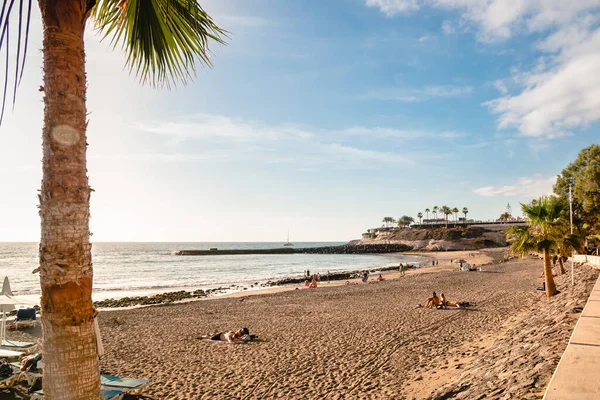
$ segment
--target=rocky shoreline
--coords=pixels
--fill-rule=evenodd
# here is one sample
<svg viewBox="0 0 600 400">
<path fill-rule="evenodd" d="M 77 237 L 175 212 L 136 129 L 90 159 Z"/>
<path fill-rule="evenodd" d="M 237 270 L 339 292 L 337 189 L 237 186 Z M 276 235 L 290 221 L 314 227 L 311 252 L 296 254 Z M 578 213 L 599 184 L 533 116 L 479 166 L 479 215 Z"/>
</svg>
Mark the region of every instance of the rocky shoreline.
<svg viewBox="0 0 600 400">
<path fill-rule="evenodd" d="M 167 304 L 185 300 L 205 298 L 231 291 L 237 291 L 248 290 L 248 288 L 233 285 L 228 287 L 221 287 L 205 290 L 199 289 L 192 291 L 184 291 L 186 290 L 162 293 L 150 296 L 135 296 L 116 299 L 112 298 L 94 302 L 95 308 L 119 308 L 150 305 Z M 345 280 L 357 278 L 365 271 L 371 273 L 376 272 L 397 271 L 400 267 L 395 265 L 393 266 L 347 271 L 335 271 L 320 275 L 320 281 L 324 282 Z M 297 284 L 302 284 L 305 280 L 310 279 L 305 276 L 295 276 L 262 283 L 256 282 L 250 287 L 273 287 Z M 409 269 L 414 269 L 418 266 L 409 264 Z"/>
</svg>

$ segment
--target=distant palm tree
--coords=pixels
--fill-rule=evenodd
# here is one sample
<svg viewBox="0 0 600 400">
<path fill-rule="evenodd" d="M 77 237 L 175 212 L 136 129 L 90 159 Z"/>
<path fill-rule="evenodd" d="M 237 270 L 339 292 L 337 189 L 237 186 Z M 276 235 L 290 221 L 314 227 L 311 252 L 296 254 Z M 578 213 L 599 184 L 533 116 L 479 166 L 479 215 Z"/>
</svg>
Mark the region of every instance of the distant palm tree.
<svg viewBox="0 0 600 400">
<path fill-rule="evenodd" d="M 464 214 L 465 218 L 465 224 L 467 220 L 468 209 L 465 207 L 463 207 L 462 212 Z"/>
<path fill-rule="evenodd" d="M 396 224 L 396 220 L 392 217 L 384 217 L 382 221 L 382 222 L 385 226 L 386 227 L 394 226 Z"/>
<path fill-rule="evenodd" d="M 428 215 L 430 211 L 430 209 L 428 208 L 425 209 L 426 215 L 426 219 L 429 219 Z"/>
<path fill-rule="evenodd" d="M 421 224 L 421 220 L 423 216 L 423 215 L 420 211 L 417 215 L 417 216 L 419 219 L 419 224 Z"/>
<path fill-rule="evenodd" d="M 459 211 L 458 208 L 455 207 L 451 210 L 454 215 L 454 220 L 456 223 L 457 217 L 457 215 Z"/>
<path fill-rule="evenodd" d="M 435 215 L 435 219 L 437 219 L 437 215 L 439 208 L 438 206 L 434 206 L 433 209 L 433 214 Z"/>
<path fill-rule="evenodd" d="M 398 225 L 402 227 L 408 227 L 412 222 L 413 224 L 414 220 L 412 217 L 404 215 L 398 219 Z"/>
<path fill-rule="evenodd" d="M 452 210 L 447 206 L 442 206 L 440 210 L 444 215 L 445 216 L 446 228 L 448 224 L 448 214 L 449 216 L 452 212 Z"/>
</svg>

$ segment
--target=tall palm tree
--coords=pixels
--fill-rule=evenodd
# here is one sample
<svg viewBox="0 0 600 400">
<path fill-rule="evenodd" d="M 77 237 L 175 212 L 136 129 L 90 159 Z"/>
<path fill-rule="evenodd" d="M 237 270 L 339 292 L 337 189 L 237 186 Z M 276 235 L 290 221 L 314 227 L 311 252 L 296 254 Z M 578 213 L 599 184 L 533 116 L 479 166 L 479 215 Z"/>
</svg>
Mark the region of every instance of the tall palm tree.
<svg viewBox="0 0 600 400">
<path fill-rule="evenodd" d="M 435 216 L 435 219 L 437 219 L 437 214 L 439 210 L 439 207 L 438 206 L 434 206 L 433 209 L 433 211 L 432 211 Z"/>
<path fill-rule="evenodd" d="M 423 216 L 423 215 L 420 211 L 417 215 L 417 216 L 419 219 L 419 224 L 421 224 L 421 220 Z"/>
<path fill-rule="evenodd" d="M 464 214 L 465 218 L 465 224 L 467 221 L 468 208 L 467 207 L 463 207 L 462 212 Z"/>
<path fill-rule="evenodd" d="M 565 204 L 554 197 L 549 198 L 544 196 L 529 204 L 520 204 L 524 213 L 529 219 L 529 227 L 513 227 L 508 230 L 509 235 L 513 236 L 514 241 L 511 247 L 512 251 L 517 254 L 525 255 L 532 250 L 542 252 L 543 256 L 546 294 L 549 298 L 557 293 L 552 274 L 551 253 L 552 249 L 558 247 L 558 238 L 564 230 L 568 223 L 564 217 L 565 211 Z"/>
<path fill-rule="evenodd" d="M 451 210 L 454 215 L 454 220 L 456 223 L 457 217 L 457 215 L 459 211 L 458 208 L 455 207 Z"/>
<path fill-rule="evenodd" d="M 448 214 L 449 216 L 452 212 L 452 210 L 447 206 L 442 206 L 440 210 L 441 210 L 441 213 L 443 213 L 445 217 L 445 222 L 447 228 L 448 222 Z"/>
<path fill-rule="evenodd" d="M 194 0 L 39 0 L 43 30 L 43 85 L 40 90 L 44 93 L 44 125 L 42 135 L 43 157 L 43 178 L 39 198 L 39 212 L 41 219 L 41 239 L 39 251 L 42 317 L 43 388 L 45 399 L 76 400 L 97 400 L 101 398 L 99 373 L 93 325 L 96 312 L 92 304 L 92 282 L 93 276 L 89 224 L 89 202 L 92 190 L 89 185 L 86 166 L 87 126 L 84 30 L 89 19 L 93 20 L 97 29 L 105 36 L 111 36 L 115 46 L 121 44 L 127 55 L 127 64 L 144 82 L 169 87 L 178 81 L 185 82 L 194 77 L 195 63 L 209 65 L 209 42 L 223 43 L 225 33 Z M 23 0 L 3 1 L 0 19 L 0 30 L 7 55 L 16 54 L 15 67 L 5 71 L 6 77 L 15 76 L 14 91 L 22 74 L 27 48 L 32 2 Z M 8 40 L 10 13 L 16 13 L 15 1 L 18 5 L 19 28 L 16 48 L 12 49 Z M 6 102 L 7 86 L 5 82 L 3 108 Z"/>
<path fill-rule="evenodd" d="M 428 215 L 430 211 L 429 207 L 428 209 L 427 207 L 425 210 L 426 215 L 426 219 L 429 219 Z"/>
</svg>

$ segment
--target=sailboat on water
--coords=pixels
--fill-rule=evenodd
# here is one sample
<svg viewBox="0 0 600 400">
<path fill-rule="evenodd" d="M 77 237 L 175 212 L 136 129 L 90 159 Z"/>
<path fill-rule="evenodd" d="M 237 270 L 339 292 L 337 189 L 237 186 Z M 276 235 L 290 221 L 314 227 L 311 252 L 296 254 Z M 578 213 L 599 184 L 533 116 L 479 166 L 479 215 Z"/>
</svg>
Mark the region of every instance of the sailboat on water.
<svg viewBox="0 0 600 400">
<path fill-rule="evenodd" d="M 294 244 L 289 241 L 289 228 L 288 230 L 288 234 L 286 243 L 283 244 L 283 246 L 294 246 Z"/>
</svg>

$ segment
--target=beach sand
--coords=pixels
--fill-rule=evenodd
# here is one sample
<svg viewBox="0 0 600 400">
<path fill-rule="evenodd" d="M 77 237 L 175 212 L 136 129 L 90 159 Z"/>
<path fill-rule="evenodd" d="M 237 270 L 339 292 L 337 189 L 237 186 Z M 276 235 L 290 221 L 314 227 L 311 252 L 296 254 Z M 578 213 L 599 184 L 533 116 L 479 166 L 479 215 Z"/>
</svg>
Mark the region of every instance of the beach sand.
<svg viewBox="0 0 600 400">
<path fill-rule="evenodd" d="M 576 269 L 577 286 L 570 288 L 570 276 L 556 277 L 557 284 L 562 293 L 549 300 L 533 287 L 541 282 L 541 259 L 505 260 L 505 249 L 478 251 L 472 263 L 485 265 L 482 272 L 459 272 L 449 262 L 450 258 L 465 257 L 459 252 L 438 253 L 439 267 L 408 272 L 406 277 L 370 283 L 345 286 L 332 284 L 309 290 L 291 290 L 245 296 L 240 295 L 186 303 L 100 313 L 100 326 L 106 353 L 101 362 L 102 372 L 152 380 L 146 393 L 156 399 L 388 399 L 473 398 L 540 398 L 564 349 L 579 314 L 599 273 L 584 265 Z M 201 335 L 246 327 L 259 336 L 258 341 L 238 345 L 215 343 L 199 339 Z M 472 307 L 461 310 L 438 310 L 419 307 L 434 290 L 452 300 L 469 301 Z"/>
</svg>

